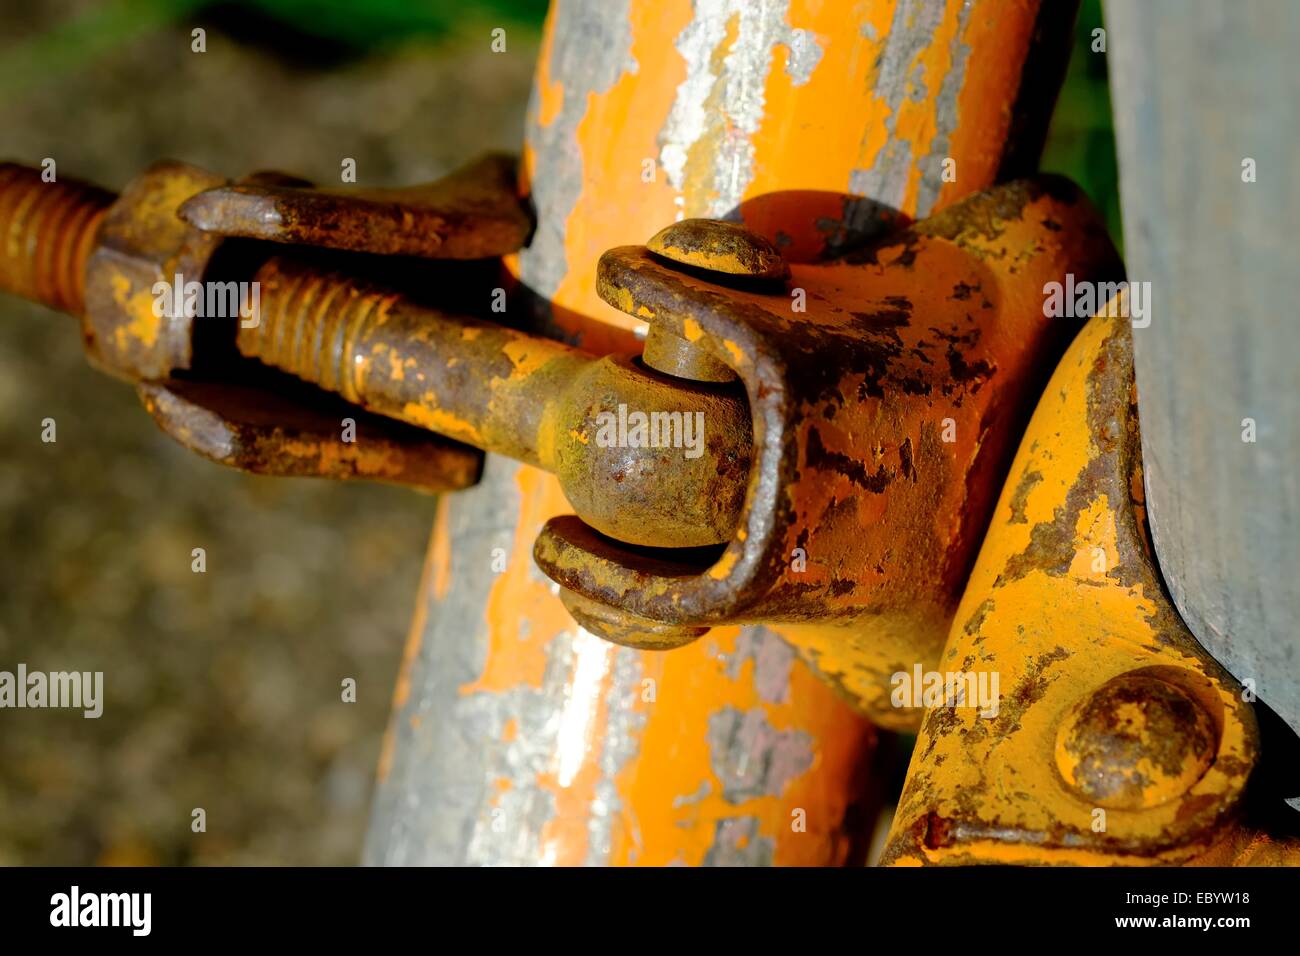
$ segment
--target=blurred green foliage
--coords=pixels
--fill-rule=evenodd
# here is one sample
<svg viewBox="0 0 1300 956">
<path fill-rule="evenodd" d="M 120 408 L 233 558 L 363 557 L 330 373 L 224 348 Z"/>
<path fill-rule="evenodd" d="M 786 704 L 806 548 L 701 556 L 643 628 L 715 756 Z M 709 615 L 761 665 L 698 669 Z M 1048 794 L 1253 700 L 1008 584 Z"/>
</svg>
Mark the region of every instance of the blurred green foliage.
<svg viewBox="0 0 1300 956">
<path fill-rule="evenodd" d="M 414 38 L 441 40 L 487 25 L 540 31 L 550 0 L 222 0 L 106 0 L 54 25 L 8 41 L 0 40 L 0 94 L 8 94 L 97 57 L 163 25 L 191 17 L 199 25 L 214 19 L 229 26 L 247 18 L 256 26 L 275 25 L 282 29 L 270 42 L 284 42 L 289 31 L 300 36 L 297 46 L 314 38 L 330 45 L 326 59 L 332 61 L 342 52 L 365 54 Z M 307 62 L 301 51 L 285 50 L 286 58 Z"/>
<path fill-rule="evenodd" d="M 1068 73 L 1055 110 L 1041 164 L 1042 170 L 1062 173 L 1081 185 L 1105 217 L 1111 236 L 1122 252 L 1123 244 L 1121 224 L 1116 149 L 1109 92 L 1106 55 L 1092 50 L 1094 30 L 1103 28 L 1101 0 L 1084 0 L 1081 6 Z"/>
<path fill-rule="evenodd" d="M 113 50 L 137 36 L 174 21 L 200 5 L 199 0 L 107 0 L 101 4 L 50 27 L 3 41 L 0 51 L 0 94 L 8 95 Z"/>
<path fill-rule="evenodd" d="M 459 32 L 469 23 L 540 28 L 550 0 L 241 0 L 238 6 L 257 8 L 263 13 L 291 24 L 301 31 L 363 48 L 383 46 L 415 36 L 439 37 Z"/>
</svg>

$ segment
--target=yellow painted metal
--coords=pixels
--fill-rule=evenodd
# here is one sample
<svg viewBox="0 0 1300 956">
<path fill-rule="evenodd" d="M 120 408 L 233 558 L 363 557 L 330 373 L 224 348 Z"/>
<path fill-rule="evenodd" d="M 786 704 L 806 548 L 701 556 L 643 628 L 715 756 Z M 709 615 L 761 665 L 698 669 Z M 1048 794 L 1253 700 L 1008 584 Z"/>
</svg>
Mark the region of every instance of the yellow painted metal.
<svg viewBox="0 0 1300 956">
<path fill-rule="evenodd" d="M 1023 440 L 941 658 L 939 673 L 971 674 L 1000 692 L 992 709 L 944 702 L 927 710 L 883 861 L 892 864 L 971 863 L 1153 864 L 1186 861 L 1219 842 L 1237 811 L 1258 751 L 1257 722 L 1238 685 L 1196 642 L 1176 614 L 1160 582 L 1146 535 L 1139 438 L 1128 319 L 1099 317 L 1086 324 L 1053 376 Z"/>
</svg>

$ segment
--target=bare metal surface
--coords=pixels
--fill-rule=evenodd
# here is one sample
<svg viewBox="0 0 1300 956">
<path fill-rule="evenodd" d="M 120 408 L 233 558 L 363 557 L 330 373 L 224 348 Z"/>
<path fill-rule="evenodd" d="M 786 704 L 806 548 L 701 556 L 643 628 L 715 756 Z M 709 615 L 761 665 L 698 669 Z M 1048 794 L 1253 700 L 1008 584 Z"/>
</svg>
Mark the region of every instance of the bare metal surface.
<svg viewBox="0 0 1300 956">
<path fill-rule="evenodd" d="M 528 247 L 520 253 L 521 276 L 536 295 L 545 322 L 545 301 L 553 296 L 565 270 L 564 227 L 581 190 L 582 170 L 575 151 L 576 130 L 585 109 L 586 94 L 607 91 L 625 71 L 634 73 L 638 67 L 630 49 L 631 31 L 628 16 L 631 0 L 558 0 L 549 15 L 554 18 L 551 58 L 553 73 L 573 91 L 566 95 L 559 115 L 546 125 L 539 123 L 539 90 L 535 85 L 530 106 L 528 137 L 537 154 L 539 165 L 531 190 L 537 221 L 536 232 Z"/>
<path fill-rule="evenodd" d="M 796 84 L 806 81 L 822 55 L 815 35 L 789 26 L 789 0 L 697 0 L 692 21 L 682 32 L 675 43 L 687 65 L 687 76 L 678 87 L 672 110 L 661 134 L 660 160 L 670 182 L 677 190 L 686 190 L 688 153 L 698 141 L 716 137 L 718 141 L 703 191 L 713 198 L 693 214 L 711 217 L 726 216 L 739 204 L 754 173 L 754 146 L 750 138 L 757 132 L 766 114 L 763 92 L 780 46 L 788 51 L 787 71 Z M 713 53 L 732 28 L 737 40 L 716 74 Z M 715 88 L 720 82 L 725 92 L 719 103 Z"/>
<path fill-rule="evenodd" d="M 895 9 L 888 48 L 881 60 L 875 84 L 876 91 L 889 105 L 890 118 L 886 120 L 886 128 L 893 134 L 899 109 L 912 93 L 911 86 L 917 79 L 924 84 L 928 79 L 915 77 L 908 72 L 919 49 L 928 42 L 939 24 L 943 11 L 939 5 L 920 0 L 902 0 Z M 866 236 L 880 229 L 884 222 L 878 212 L 882 210 L 893 216 L 902 205 L 908 176 L 915 160 L 907 142 L 892 136 L 889 145 L 880 151 L 871 167 L 856 170 L 851 180 L 851 191 L 871 199 L 856 208 L 857 214 L 851 222 L 851 231 Z M 955 122 L 955 105 L 952 94 L 941 97 L 943 125 L 949 127 Z M 952 79 L 956 89 L 960 87 L 960 69 L 964 62 L 963 56 Z M 938 166 L 937 160 L 929 171 L 932 183 Z M 923 215 L 929 211 L 928 206 L 920 205 L 916 213 Z M 935 192 L 931 185 L 927 193 L 931 201 Z M 962 14 L 964 20 L 970 10 L 968 5 Z"/>
<path fill-rule="evenodd" d="M 1259 697 L 1300 730 L 1300 477 L 1300 381 L 1296 372 L 1295 230 L 1300 214 L 1296 104 L 1300 99 L 1300 6 L 1286 0 L 1233 4 L 1156 0 L 1106 4 L 1129 279 L 1151 283 L 1151 325 L 1133 330 L 1150 522 L 1161 569 L 1179 611 L 1197 637 L 1240 681 L 1252 681 Z M 1255 163 L 1256 182 L 1243 182 L 1243 161 Z M 1255 442 L 1242 440 L 1253 426 Z"/>
</svg>

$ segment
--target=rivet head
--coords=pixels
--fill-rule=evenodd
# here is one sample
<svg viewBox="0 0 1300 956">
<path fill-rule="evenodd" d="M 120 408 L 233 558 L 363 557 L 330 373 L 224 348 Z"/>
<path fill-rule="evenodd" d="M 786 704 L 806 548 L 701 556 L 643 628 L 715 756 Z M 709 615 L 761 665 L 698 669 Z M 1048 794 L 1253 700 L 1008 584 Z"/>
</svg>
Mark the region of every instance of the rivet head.
<svg viewBox="0 0 1300 956">
<path fill-rule="evenodd" d="M 1152 675 L 1135 672 L 1112 679 L 1076 705 L 1063 721 L 1056 739 L 1055 758 L 1060 777 L 1077 793 L 1100 807 L 1124 810 L 1140 810 L 1157 806 L 1184 795 L 1209 769 L 1218 746 L 1215 725 L 1201 705 L 1182 688 Z"/>
<path fill-rule="evenodd" d="M 718 220 L 697 218 L 681 220 L 663 229 L 647 242 L 647 249 L 674 262 L 712 272 L 767 281 L 784 281 L 791 273 L 782 255 L 771 242 L 735 223 Z"/>
</svg>

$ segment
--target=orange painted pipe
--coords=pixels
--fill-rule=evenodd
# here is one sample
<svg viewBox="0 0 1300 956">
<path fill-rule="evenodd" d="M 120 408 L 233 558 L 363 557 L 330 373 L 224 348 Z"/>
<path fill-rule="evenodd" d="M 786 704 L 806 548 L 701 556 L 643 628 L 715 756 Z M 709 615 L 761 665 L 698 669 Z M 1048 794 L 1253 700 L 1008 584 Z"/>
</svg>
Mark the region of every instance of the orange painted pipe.
<svg viewBox="0 0 1300 956">
<path fill-rule="evenodd" d="M 613 246 L 643 243 L 666 224 L 682 217 L 732 217 L 775 241 L 790 261 L 809 261 L 871 238 L 1032 165 L 1063 62 L 1051 58 L 1072 24 L 1073 6 L 1019 0 L 904 2 L 889 0 L 559 0 L 549 15 L 529 118 L 523 184 L 538 212 L 538 229 L 529 247 L 510 261 L 515 306 L 527 300 L 539 328 L 597 353 L 636 346 L 637 322 L 599 301 L 594 283 L 598 256 Z M 779 637 L 763 628 L 719 629 L 692 645 L 663 654 L 615 647 L 575 627 L 529 555 L 543 521 L 570 510 L 553 477 L 493 457 L 480 487 L 441 503 L 384 755 L 366 854 L 372 863 L 523 864 L 838 864 L 860 857 L 861 827 L 853 823 L 875 735 L 871 727 L 805 667 Z"/>
</svg>

